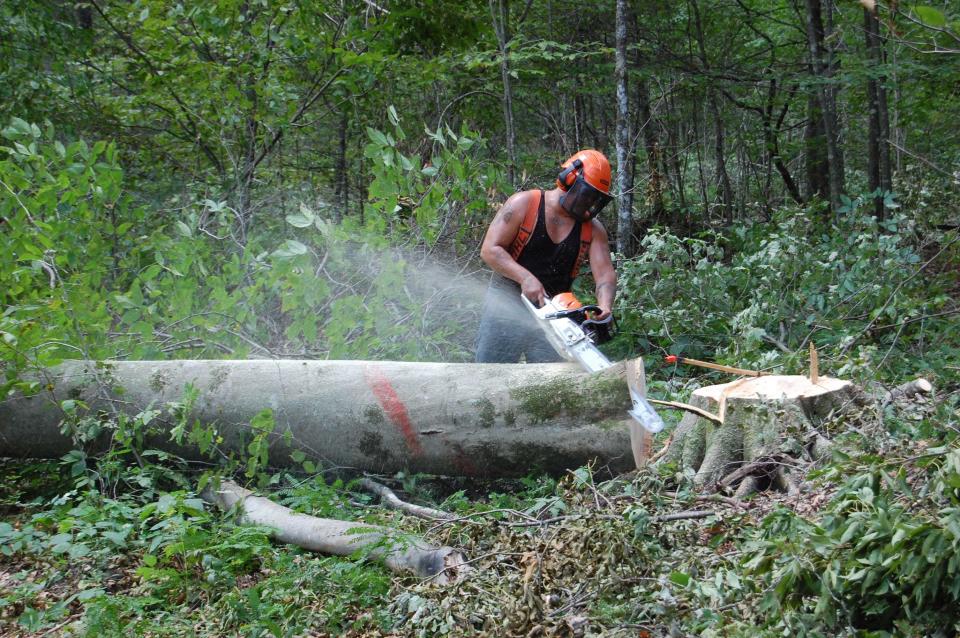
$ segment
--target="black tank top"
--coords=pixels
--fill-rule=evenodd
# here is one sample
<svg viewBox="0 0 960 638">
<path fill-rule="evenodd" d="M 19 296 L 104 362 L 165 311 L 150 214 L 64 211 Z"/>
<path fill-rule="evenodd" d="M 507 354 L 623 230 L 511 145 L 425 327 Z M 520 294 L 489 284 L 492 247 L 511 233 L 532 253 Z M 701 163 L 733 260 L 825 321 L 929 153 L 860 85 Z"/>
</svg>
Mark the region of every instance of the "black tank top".
<svg viewBox="0 0 960 638">
<path fill-rule="evenodd" d="M 573 283 L 572 270 L 580 249 L 581 235 L 581 222 L 577 221 L 566 237 L 559 243 L 554 243 L 547 233 L 545 214 L 545 194 L 540 190 L 540 202 L 536 225 L 530 238 L 519 257 L 516 261 L 538 278 L 543 285 L 548 296 L 570 291 Z"/>
</svg>

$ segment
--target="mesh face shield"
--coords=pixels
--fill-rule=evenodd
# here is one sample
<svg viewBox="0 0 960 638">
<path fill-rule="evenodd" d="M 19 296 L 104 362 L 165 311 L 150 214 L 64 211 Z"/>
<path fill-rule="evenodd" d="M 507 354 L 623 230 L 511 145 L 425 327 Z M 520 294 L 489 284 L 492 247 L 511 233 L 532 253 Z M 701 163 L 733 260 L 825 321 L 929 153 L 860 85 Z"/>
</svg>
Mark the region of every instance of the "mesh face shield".
<svg viewBox="0 0 960 638">
<path fill-rule="evenodd" d="M 571 216 L 580 221 L 586 221 L 596 217 L 612 197 L 593 187 L 584 180 L 582 174 L 578 174 L 575 181 L 560 198 L 560 204 Z"/>
</svg>

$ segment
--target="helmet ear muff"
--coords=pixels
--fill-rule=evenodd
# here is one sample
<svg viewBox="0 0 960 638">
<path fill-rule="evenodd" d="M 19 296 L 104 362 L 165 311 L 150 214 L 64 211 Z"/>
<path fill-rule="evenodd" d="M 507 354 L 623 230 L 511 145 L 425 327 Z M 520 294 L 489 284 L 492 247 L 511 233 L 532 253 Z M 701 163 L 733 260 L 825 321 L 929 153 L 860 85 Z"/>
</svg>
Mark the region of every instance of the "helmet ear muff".
<svg viewBox="0 0 960 638">
<path fill-rule="evenodd" d="M 565 190 L 572 186 L 576 179 L 576 171 L 581 169 L 583 165 L 580 159 L 575 159 L 572 163 L 561 171 L 558 176 L 557 179 L 558 184 Z"/>
</svg>

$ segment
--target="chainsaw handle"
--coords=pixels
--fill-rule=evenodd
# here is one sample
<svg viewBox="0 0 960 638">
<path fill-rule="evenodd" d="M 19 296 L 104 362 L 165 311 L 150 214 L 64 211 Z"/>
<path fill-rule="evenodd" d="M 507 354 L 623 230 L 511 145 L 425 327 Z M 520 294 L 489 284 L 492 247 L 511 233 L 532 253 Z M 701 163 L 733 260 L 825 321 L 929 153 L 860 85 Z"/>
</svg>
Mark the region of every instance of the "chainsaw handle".
<svg viewBox="0 0 960 638">
<path fill-rule="evenodd" d="M 579 322 L 585 320 L 588 312 L 593 313 L 598 313 L 602 312 L 601 308 L 596 305 L 587 305 L 576 308 L 558 311 L 544 316 L 544 318 L 549 320 L 567 318 L 576 318 L 580 317 Z"/>
</svg>

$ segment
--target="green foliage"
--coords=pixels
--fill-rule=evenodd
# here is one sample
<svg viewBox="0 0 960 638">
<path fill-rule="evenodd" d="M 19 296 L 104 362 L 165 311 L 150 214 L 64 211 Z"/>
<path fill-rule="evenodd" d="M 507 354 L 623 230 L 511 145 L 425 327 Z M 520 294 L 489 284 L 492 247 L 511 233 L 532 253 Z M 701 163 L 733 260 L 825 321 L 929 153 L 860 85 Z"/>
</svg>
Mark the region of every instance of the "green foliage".
<svg viewBox="0 0 960 638">
<path fill-rule="evenodd" d="M 922 316 L 945 331 L 953 321 L 949 316 L 951 278 L 945 273 L 920 276 L 923 232 L 907 218 L 899 215 L 879 225 L 873 217 L 851 214 L 839 220 L 835 226 L 825 226 L 812 212 L 785 209 L 770 225 L 758 224 L 723 235 L 710 233 L 697 238 L 681 238 L 656 228 L 644 236 L 642 255 L 623 264 L 620 270 L 620 327 L 641 349 L 656 348 L 663 352 L 771 367 L 785 374 L 798 373 L 806 363 L 806 344 L 811 340 L 830 355 L 852 352 L 859 356 L 832 373 L 840 376 L 880 371 L 898 376 L 939 366 L 960 345 L 950 340 L 941 344 L 943 359 L 930 352 L 927 358 L 891 356 L 891 351 L 906 349 Z M 946 250 L 952 244 L 949 236 L 942 240 Z M 889 275 L 878 279 L 880 271 Z"/>
<path fill-rule="evenodd" d="M 15 621 L 29 631 L 42 631 L 81 611 L 85 635 L 105 635 L 123 630 L 175 636 L 200 629 L 210 635 L 237 632 L 253 634 L 298 635 L 310 628 L 335 632 L 348 626 L 389 626 L 391 620 L 380 612 L 358 621 L 355 616 L 366 609 L 379 607 L 391 581 L 383 568 L 336 558 L 310 557 L 278 547 L 269 541 L 269 530 L 235 525 L 230 516 L 213 515 L 193 492 L 172 489 L 153 497 L 146 491 L 106 499 L 98 490 L 83 488 L 37 500 L 28 505 L 15 524 L 0 521 L 0 562 L 15 565 L 35 563 L 40 571 L 25 570 L 17 573 L 17 586 L 0 585 L 0 599 L 15 616 L 3 615 L 0 622 Z M 344 496 L 342 482 L 327 486 L 320 477 L 306 482 L 287 475 L 277 498 L 300 511 L 318 515 L 364 517 Z M 52 585 L 69 593 L 41 595 Z M 108 595 L 109 590 L 121 586 L 125 589 Z"/>
<path fill-rule="evenodd" d="M 898 470 L 874 468 L 845 479 L 849 469 L 840 464 L 826 473 L 826 480 L 843 480 L 820 522 L 809 522 L 784 509 L 767 518 L 757 539 L 747 544 L 744 565 L 747 575 L 758 578 L 758 590 L 768 587 L 762 609 L 771 623 L 802 634 L 810 629 L 810 622 L 830 631 L 845 627 L 916 634 L 960 625 L 956 610 L 960 592 L 960 511 L 957 507 L 960 482 L 960 454 L 955 448 L 930 449 L 919 467 L 903 466 Z"/>
<path fill-rule="evenodd" d="M 9 145 L 0 147 L 0 213 L 6 229 L 0 237 L 0 250 L 5 257 L 0 264 L 4 285 L 0 295 L 5 311 L 0 319 L 4 350 L 2 357 L 15 365 L 7 370 L 7 383 L 15 382 L 11 371 L 27 364 L 49 366 L 65 356 L 80 355 L 103 359 L 117 351 L 104 346 L 110 321 L 108 309 L 111 288 L 125 289 L 130 280 L 121 273 L 120 266 L 136 259 L 138 252 L 133 234 L 145 213 L 129 205 L 129 197 L 123 194 L 116 146 L 101 141 L 89 147 L 83 140 L 66 145 L 54 140 L 52 128 L 43 133 L 38 127 L 15 118 L 1 133 Z M 116 216 L 118 207 L 126 210 L 122 221 Z M 149 324 L 139 326 L 149 332 Z"/>
<path fill-rule="evenodd" d="M 10 142 L 0 166 L 0 211 L 8 228 L 0 240 L 6 258 L 0 266 L 7 285 L 1 293 L 6 309 L 0 319 L 7 390 L 35 392 L 41 388 L 20 380 L 19 370 L 50 365 L 65 357 L 113 358 L 215 357 L 270 353 L 277 346 L 342 358 L 430 359 L 437 356 L 433 344 L 458 337 L 447 346 L 450 356 L 464 358 L 463 345 L 472 340 L 472 328 L 441 313 L 426 313 L 425 306 L 441 274 L 411 268 L 404 255 L 388 253 L 382 230 L 390 226 L 399 238 L 416 226 L 423 238 L 463 245 L 476 226 L 466 221 L 486 216 L 484 189 L 491 185 L 480 172 L 480 164 L 466 153 L 477 144 L 470 135 L 432 134 L 438 152 L 432 167 L 405 170 L 400 148 L 381 149 L 379 156 L 394 158 L 380 166 L 377 184 L 392 184 L 390 197 L 374 189 L 365 224 L 346 220 L 340 225 L 304 206 L 286 217 L 301 239 L 276 240 L 273 231 L 248 236 L 246 250 L 221 256 L 222 246 L 209 229 L 227 233 L 233 213 L 222 203 L 205 200 L 187 208 L 181 219 L 151 219 L 123 193 L 122 175 L 113 145 L 76 142 L 65 146 L 35 126 L 17 119 L 2 132 Z M 420 199 L 415 216 L 405 219 L 395 211 L 400 192 Z"/>
<path fill-rule="evenodd" d="M 364 156 L 373 161 L 373 178 L 368 188 L 369 202 L 364 211 L 368 229 L 381 232 L 389 230 L 396 245 L 412 241 L 432 248 L 439 242 L 462 252 L 468 242 L 475 241 L 473 226 L 488 222 L 489 210 L 487 192 L 502 187 L 500 173 L 481 158 L 485 141 L 475 133 L 464 128 L 457 134 L 447 126 L 434 132 L 425 127 L 426 143 L 430 143 L 430 152 L 423 161 L 419 155 L 407 155 L 402 152 L 402 144 L 407 137 L 395 107 L 389 106 L 387 114 L 393 130 L 387 134 L 368 126 L 369 143 L 364 147 Z"/>
</svg>

